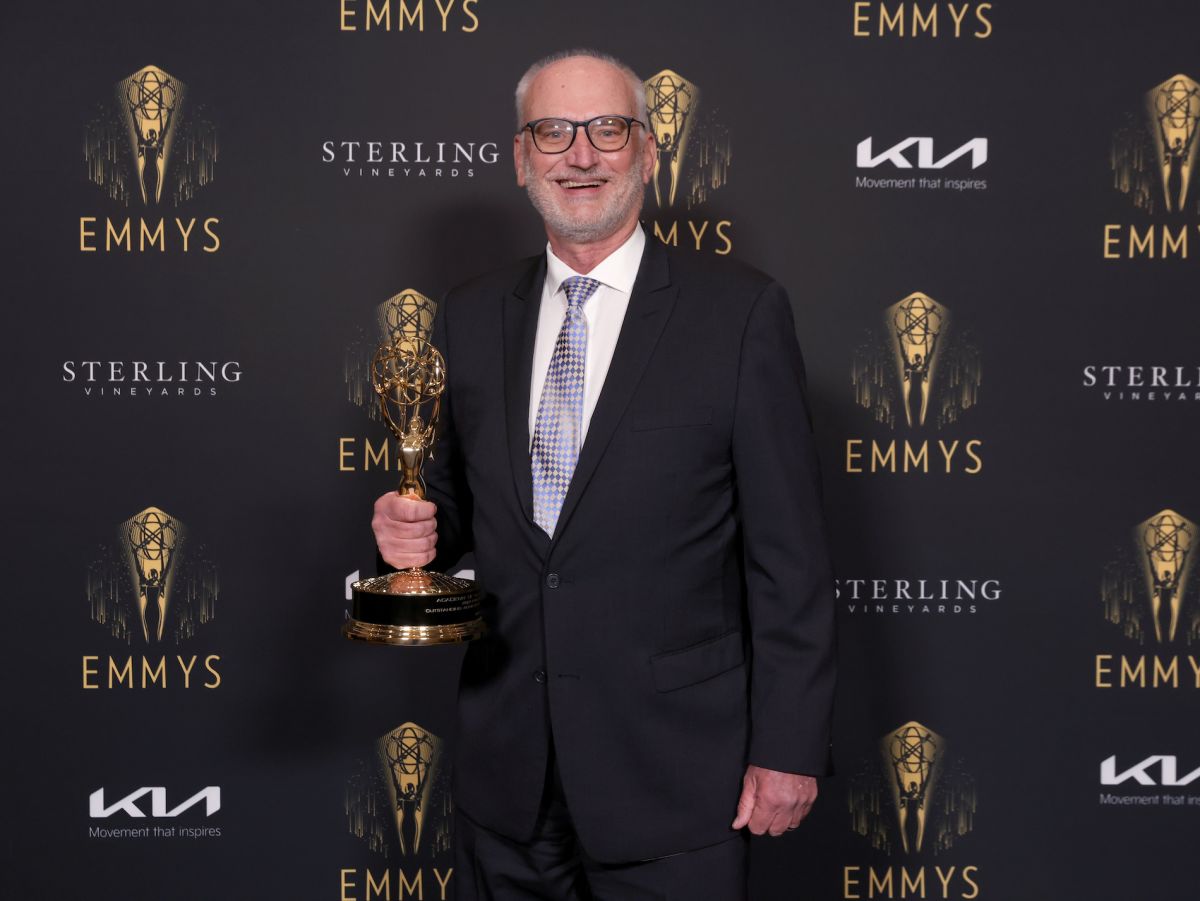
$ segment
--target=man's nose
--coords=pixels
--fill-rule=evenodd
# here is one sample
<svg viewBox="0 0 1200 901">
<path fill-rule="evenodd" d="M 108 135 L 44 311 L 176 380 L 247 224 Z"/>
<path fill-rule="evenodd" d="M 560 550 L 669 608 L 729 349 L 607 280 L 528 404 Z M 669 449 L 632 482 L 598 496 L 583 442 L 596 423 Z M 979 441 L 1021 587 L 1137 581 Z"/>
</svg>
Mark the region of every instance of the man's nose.
<svg viewBox="0 0 1200 901">
<path fill-rule="evenodd" d="M 593 146 L 584 128 L 580 127 L 572 144 L 566 153 L 566 162 L 571 166 L 582 169 L 589 169 L 598 163 L 600 158 L 598 152 Z"/>
</svg>

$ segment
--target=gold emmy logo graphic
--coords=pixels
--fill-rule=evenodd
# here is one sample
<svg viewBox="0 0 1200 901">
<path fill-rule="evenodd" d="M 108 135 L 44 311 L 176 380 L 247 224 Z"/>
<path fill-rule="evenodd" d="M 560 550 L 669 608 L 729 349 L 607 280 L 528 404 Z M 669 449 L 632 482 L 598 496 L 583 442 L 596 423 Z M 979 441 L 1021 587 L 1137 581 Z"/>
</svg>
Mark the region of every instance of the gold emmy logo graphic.
<svg viewBox="0 0 1200 901">
<path fill-rule="evenodd" d="M 217 131 L 198 108 L 191 113 L 186 84 L 158 67 L 149 64 L 114 85 L 114 102 L 104 104 L 85 130 L 84 154 L 90 179 L 112 199 L 126 206 L 140 200 L 142 206 L 150 207 L 168 203 L 175 207 L 188 200 L 200 189 L 212 181 L 218 154 Z"/>
<path fill-rule="evenodd" d="M 131 644 L 137 634 L 147 645 L 161 643 L 169 636 L 176 644 L 193 636 L 198 627 L 213 619 L 219 585 L 215 566 L 206 559 L 203 548 L 187 551 L 186 530 L 180 521 L 159 508 L 151 506 L 141 511 L 121 524 L 115 544 L 102 548 L 102 556 L 92 563 L 88 570 L 87 591 L 93 620 L 108 627 L 113 636 Z"/>
<path fill-rule="evenodd" d="M 1144 643 L 1152 637 L 1155 644 L 1171 644 L 1181 638 L 1189 644 L 1200 639 L 1200 607 L 1188 582 L 1195 555 L 1197 525 L 1173 510 L 1165 509 L 1136 526 L 1132 540 L 1105 569 L 1101 592 L 1105 619 L 1121 628 L 1126 637 Z"/>
<path fill-rule="evenodd" d="M 909 295 L 887 309 L 883 317 L 882 329 L 856 350 L 852 367 L 851 379 L 857 405 L 871 411 L 875 420 L 894 429 L 898 419 L 911 429 L 920 428 L 932 420 L 939 429 L 957 421 L 962 413 L 976 405 L 981 381 L 980 358 L 977 350 L 966 338 L 951 345 L 950 312 L 946 307 L 925 294 L 918 292 Z"/>
<path fill-rule="evenodd" d="M 183 530 L 180 524 L 161 510 L 151 506 L 123 524 L 125 546 L 137 591 L 137 600 L 143 636 L 148 644 L 151 640 L 150 620 L 155 622 L 154 641 L 162 641 L 168 607 L 169 592 L 172 586 L 172 564 L 183 545 Z"/>
<path fill-rule="evenodd" d="M 975 780 L 964 771 L 959 761 L 948 758 L 946 738 L 918 722 L 909 721 L 880 738 L 878 757 L 865 764 L 861 772 L 851 780 L 849 802 L 853 831 L 869 839 L 873 848 L 890 855 L 899 849 L 905 856 L 929 852 L 935 855 L 946 851 L 973 829 L 976 806 Z"/>
<path fill-rule="evenodd" d="M 655 199 L 660 210 L 674 207 L 681 187 L 683 204 L 690 209 L 704 202 L 710 193 L 726 183 L 731 159 L 731 146 L 727 132 L 711 117 L 700 120 L 700 92 L 698 86 L 671 69 L 664 69 L 645 81 L 649 126 L 657 142 L 657 156 L 653 176 Z"/>
<path fill-rule="evenodd" d="M 936 781 L 941 766 L 944 741 L 939 735 L 915 722 L 910 722 L 883 739 L 881 749 L 885 763 L 890 769 L 890 786 L 898 820 L 898 826 L 904 853 L 922 850 L 931 791 Z"/>
<path fill-rule="evenodd" d="M 347 786 L 346 810 L 350 832 L 365 841 L 372 850 L 387 856 L 396 848 L 402 857 L 430 857 L 450 852 L 452 837 L 452 806 L 448 777 L 442 766 L 443 743 L 440 738 L 417 724 L 406 721 L 377 740 L 373 758 L 361 763 Z"/>
<path fill-rule="evenodd" d="M 414 348 L 430 334 L 436 309 L 436 302 L 413 289 L 407 289 L 399 294 L 389 299 L 379 306 L 378 313 L 381 340 L 385 343 L 398 344 L 405 348 Z"/>
<path fill-rule="evenodd" d="M 1146 93 L 1141 114 L 1129 114 L 1124 125 L 1114 134 L 1111 153 L 1111 165 L 1116 189 L 1129 197 L 1135 206 L 1150 214 L 1158 212 L 1179 213 L 1190 208 L 1193 212 L 1200 209 L 1193 186 L 1197 146 L 1197 126 L 1200 122 L 1200 84 L 1187 75 L 1179 74 L 1169 78 Z"/>
<path fill-rule="evenodd" d="M 381 761 L 389 778 L 385 781 L 394 814 L 401 852 L 405 856 L 415 854 L 419 848 L 440 753 L 441 740 L 415 724 L 407 723 L 394 730 L 379 741 L 379 752 Z"/>
<path fill-rule="evenodd" d="M 437 303 L 419 291 L 409 288 L 402 291 L 380 304 L 375 312 L 379 330 L 376 335 L 368 335 L 365 329 L 359 331 L 347 347 L 344 361 L 343 374 L 348 400 L 357 407 L 364 408 L 371 419 L 380 420 L 382 415 L 377 393 L 373 386 L 373 360 L 376 349 L 381 343 L 392 344 L 399 343 L 412 348 L 422 335 L 429 335 Z"/>
<path fill-rule="evenodd" d="M 653 179 L 656 200 L 660 208 L 674 205 L 683 156 L 686 151 L 693 107 L 698 107 L 699 92 L 697 87 L 671 70 L 664 70 L 645 82 L 650 124 L 657 142 L 657 155 Z M 664 176 L 668 178 L 669 190 L 664 204 L 662 181 Z"/>
</svg>

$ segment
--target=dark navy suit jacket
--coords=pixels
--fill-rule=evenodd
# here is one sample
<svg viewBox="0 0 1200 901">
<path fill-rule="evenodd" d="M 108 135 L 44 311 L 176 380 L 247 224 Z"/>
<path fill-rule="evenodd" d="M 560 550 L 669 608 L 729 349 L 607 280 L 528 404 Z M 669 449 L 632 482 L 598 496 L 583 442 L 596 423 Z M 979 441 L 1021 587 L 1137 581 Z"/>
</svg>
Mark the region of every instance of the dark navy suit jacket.
<svg viewBox="0 0 1200 901">
<path fill-rule="evenodd" d="M 768 276 L 728 259 L 710 260 L 649 238 L 605 383 L 591 419 L 553 541 L 533 523 L 528 420 L 533 345 L 545 270 L 544 254 L 452 290 L 439 307 L 432 341 L 445 355 L 448 377 L 440 436 L 425 472 L 429 498 L 438 505 L 438 570 L 473 550 L 491 633 L 468 650 L 462 681 L 454 783 L 455 801 L 476 823 L 520 841 L 533 834 L 552 741 L 575 830 L 589 856 L 606 863 L 647 859 L 727 840 L 746 763 L 794 773 L 821 774 L 827 770 L 834 669 L 834 610 L 818 473 L 804 391 L 804 374 L 788 297 Z"/>
</svg>

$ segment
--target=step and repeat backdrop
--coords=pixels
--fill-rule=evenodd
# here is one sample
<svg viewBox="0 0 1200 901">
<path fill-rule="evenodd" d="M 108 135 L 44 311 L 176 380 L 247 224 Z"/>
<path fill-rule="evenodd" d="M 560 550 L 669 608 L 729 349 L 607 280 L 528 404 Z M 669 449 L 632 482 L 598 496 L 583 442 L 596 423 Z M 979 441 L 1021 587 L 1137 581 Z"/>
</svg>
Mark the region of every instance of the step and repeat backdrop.
<svg viewBox="0 0 1200 901">
<path fill-rule="evenodd" d="M 398 295 L 438 297 L 455 283 L 540 249 L 545 236 L 512 176 L 513 86 L 531 60 L 566 46 L 595 46 L 624 58 L 643 76 L 661 156 L 643 217 L 654 238 L 698 254 L 750 261 L 788 287 L 807 364 L 836 562 L 840 652 L 834 776 L 799 831 L 752 845 L 754 901 L 894 898 L 1175 900 L 1194 897 L 1193 844 L 1200 825 L 1200 490 L 1195 463 L 1200 385 L 1196 291 L 1200 260 L 1200 11 L 1183 3 L 843 0 L 732 3 L 725 0 L 326 0 L 190 3 L 26 4 L 7 11 L 2 27 L 5 304 L 6 724 L 5 898 L 364 900 L 452 898 L 454 840 L 449 772 L 460 649 L 373 649 L 340 638 L 350 581 L 374 573 L 371 502 L 397 480 L 396 448 L 372 407 L 367 364 Z"/>
</svg>

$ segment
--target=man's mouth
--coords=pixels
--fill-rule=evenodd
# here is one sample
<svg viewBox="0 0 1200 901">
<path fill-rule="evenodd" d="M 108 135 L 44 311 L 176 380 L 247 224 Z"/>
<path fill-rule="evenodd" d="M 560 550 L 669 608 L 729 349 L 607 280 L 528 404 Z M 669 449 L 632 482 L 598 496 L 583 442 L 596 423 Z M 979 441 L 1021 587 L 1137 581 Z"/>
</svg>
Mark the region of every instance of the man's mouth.
<svg viewBox="0 0 1200 901">
<path fill-rule="evenodd" d="M 557 181 L 559 186 L 568 190 L 594 189 L 602 187 L 605 183 L 604 179 L 592 178 L 594 179 L 561 179 Z"/>
</svg>

